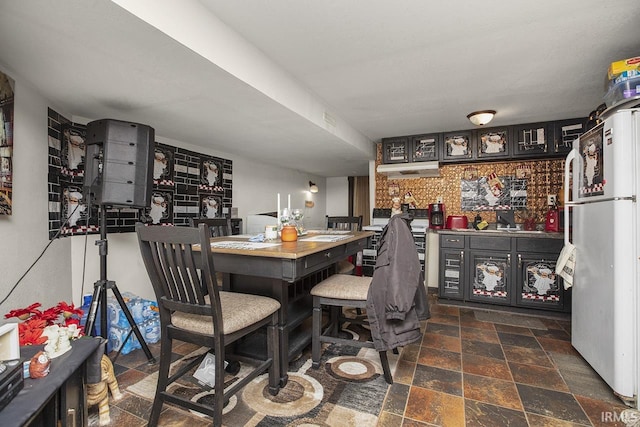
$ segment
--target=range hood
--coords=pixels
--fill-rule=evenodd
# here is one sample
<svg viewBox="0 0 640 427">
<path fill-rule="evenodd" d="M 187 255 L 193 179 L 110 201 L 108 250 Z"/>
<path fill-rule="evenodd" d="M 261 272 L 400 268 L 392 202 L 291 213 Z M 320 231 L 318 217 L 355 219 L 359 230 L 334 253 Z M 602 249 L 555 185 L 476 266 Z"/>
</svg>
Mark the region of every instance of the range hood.
<svg viewBox="0 0 640 427">
<path fill-rule="evenodd" d="M 439 165 L 437 161 L 432 161 L 430 162 L 400 163 L 394 164 L 382 164 L 377 166 L 377 173 L 385 175 L 390 179 L 400 179 L 426 177 L 439 177 Z"/>
</svg>

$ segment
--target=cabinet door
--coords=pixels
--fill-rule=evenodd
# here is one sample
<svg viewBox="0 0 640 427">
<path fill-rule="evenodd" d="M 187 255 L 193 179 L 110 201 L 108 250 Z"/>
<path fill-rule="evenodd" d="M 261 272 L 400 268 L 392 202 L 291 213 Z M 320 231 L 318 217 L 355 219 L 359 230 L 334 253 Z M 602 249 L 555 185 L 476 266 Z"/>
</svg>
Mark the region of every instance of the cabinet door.
<svg viewBox="0 0 640 427">
<path fill-rule="evenodd" d="M 492 128 L 479 130 L 475 131 L 476 136 L 475 140 L 477 145 L 476 149 L 477 157 L 479 159 L 509 158 L 511 153 L 510 140 L 511 138 L 509 128 L 504 127 L 502 128 Z"/>
<path fill-rule="evenodd" d="M 549 123 L 534 123 L 530 124 L 512 126 L 513 141 L 512 139 L 513 153 L 513 157 L 543 157 L 549 152 L 550 134 L 550 127 Z"/>
<path fill-rule="evenodd" d="M 423 135 L 419 135 L 410 137 L 411 157 L 411 161 L 415 162 L 428 161 L 434 161 L 439 159 L 440 134 L 427 134 Z"/>
<path fill-rule="evenodd" d="M 407 137 L 395 137 L 393 138 L 386 138 L 382 140 L 383 159 L 383 163 L 387 164 L 394 163 L 408 163 L 410 158 L 409 141 Z"/>
<path fill-rule="evenodd" d="M 440 264 L 439 297 L 442 298 L 457 299 L 461 300 L 464 299 L 464 249 L 441 249 L 439 262 Z"/>
<path fill-rule="evenodd" d="M 518 253 L 517 268 L 516 304 L 519 306 L 550 310 L 563 310 L 564 303 L 563 292 L 564 288 L 562 278 L 555 273 L 557 254 L 546 254 Z"/>
<path fill-rule="evenodd" d="M 511 255 L 507 252 L 497 252 L 469 250 L 469 287 L 468 300 L 477 302 L 506 305 L 510 305 L 512 300 L 511 291 Z"/>
<path fill-rule="evenodd" d="M 443 152 L 440 160 L 447 162 L 460 161 L 468 161 L 473 158 L 472 131 L 458 131 L 456 132 L 451 132 L 443 134 Z"/>
<path fill-rule="evenodd" d="M 585 132 L 588 118 L 582 118 L 570 119 L 558 121 L 554 123 L 554 137 L 552 146 L 554 154 L 567 154 L 571 149 L 573 145 L 573 141 Z"/>
</svg>

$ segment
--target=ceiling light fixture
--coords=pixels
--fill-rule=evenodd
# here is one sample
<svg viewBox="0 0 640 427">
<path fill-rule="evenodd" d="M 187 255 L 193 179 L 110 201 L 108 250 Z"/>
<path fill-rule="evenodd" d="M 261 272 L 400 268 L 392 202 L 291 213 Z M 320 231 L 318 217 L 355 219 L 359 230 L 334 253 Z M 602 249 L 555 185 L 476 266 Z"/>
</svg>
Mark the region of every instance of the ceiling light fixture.
<svg viewBox="0 0 640 427">
<path fill-rule="evenodd" d="M 314 183 L 310 181 L 309 182 L 309 191 L 312 193 L 318 193 L 319 189 L 318 186 Z"/>
<path fill-rule="evenodd" d="M 482 126 L 488 124 L 493 118 L 497 111 L 491 110 L 483 110 L 479 111 L 473 112 L 467 115 L 467 117 L 474 125 L 478 126 Z"/>
</svg>

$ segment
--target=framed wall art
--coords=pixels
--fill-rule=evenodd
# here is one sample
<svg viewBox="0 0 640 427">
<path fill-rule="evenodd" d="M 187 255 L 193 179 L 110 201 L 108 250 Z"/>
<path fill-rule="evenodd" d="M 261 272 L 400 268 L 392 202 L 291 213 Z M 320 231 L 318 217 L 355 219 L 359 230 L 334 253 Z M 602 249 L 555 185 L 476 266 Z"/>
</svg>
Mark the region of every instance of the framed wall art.
<svg viewBox="0 0 640 427">
<path fill-rule="evenodd" d="M 12 215 L 13 183 L 13 164 L 12 160 L 13 146 L 14 99 L 14 92 L 15 82 L 12 78 L 0 71 L 0 215 Z"/>
</svg>

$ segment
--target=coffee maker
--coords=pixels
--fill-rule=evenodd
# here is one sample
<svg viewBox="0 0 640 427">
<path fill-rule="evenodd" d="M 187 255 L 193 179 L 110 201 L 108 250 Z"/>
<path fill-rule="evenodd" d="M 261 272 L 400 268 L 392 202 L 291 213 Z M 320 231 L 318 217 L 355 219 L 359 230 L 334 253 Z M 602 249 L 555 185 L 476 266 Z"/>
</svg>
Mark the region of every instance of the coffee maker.
<svg viewBox="0 0 640 427">
<path fill-rule="evenodd" d="M 445 207 L 443 203 L 435 203 L 429 205 L 429 228 L 434 229 L 443 229 L 445 224 L 444 225 L 445 213 Z"/>
</svg>

